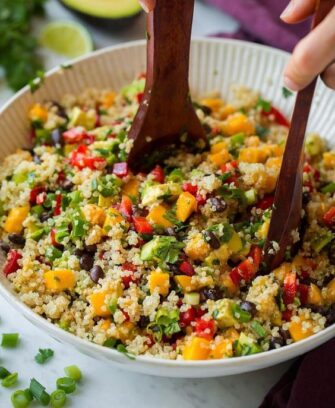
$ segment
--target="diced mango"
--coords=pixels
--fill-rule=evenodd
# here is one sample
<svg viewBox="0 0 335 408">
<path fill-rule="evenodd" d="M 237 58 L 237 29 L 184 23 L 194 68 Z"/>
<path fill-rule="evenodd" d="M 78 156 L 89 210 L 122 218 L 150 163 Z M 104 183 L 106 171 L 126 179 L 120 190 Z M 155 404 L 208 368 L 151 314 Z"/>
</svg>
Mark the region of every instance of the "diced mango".
<svg viewBox="0 0 335 408">
<path fill-rule="evenodd" d="M 65 269 L 59 270 L 48 271 L 44 273 L 44 281 L 47 289 L 54 292 L 60 292 L 64 290 L 70 290 L 74 288 L 76 282 L 75 273 L 71 270 Z"/>
<path fill-rule="evenodd" d="M 192 277 L 184 275 L 176 275 L 174 278 L 176 282 L 182 289 L 184 293 L 188 293 L 196 290 L 197 289 L 197 285 L 193 283 L 192 282 Z"/>
<path fill-rule="evenodd" d="M 155 206 L 149 213 L 146 218 L 152 223 L 159 226 L 163 228 L 168 228 L 172 226 L 173 225 L 165 216 L 168 210 L 165 206 L 160 204 L 160 205 Z"/>
<path fill-rule="evenodd" d="M 235 340 L 230 339 L 222 337 L 218 338 L 220 339 L 216 339 L 209 356 L 212 359 L 220 359 L 230 357 L 234 356 L 233 355 L 233 344 Z M 236 341 L 239 337 L 239 335 L 238 335 Z"/>
<path fill-rule="evenodd" d="M 242 239 L 241 238 L 238 234 L 239 233 L 234 232 L 232 237 L 228 243 L 228 249 L 229 249 L 231 253 L 235 254 L 241 251 L 243 247 Z"/>
<path fill-rule="evenodd" d="M 29 114 L 29 119 L 32 121 L 39 121 L 46 122 L 48 117 L 48 113 L 47 109 L 46 109 L 39 104 L 36 104 L 30 109 Z"/>
<path fill-rule="evenodd" d="M 106 216 L 104 210 L 100 207 L 96 205 L 92 204 L 87 204 L 82 208 L 82 212 L 84 216 L 87 221 L 94 225 L 98 225 L 102 226 L 104 223 Z"/>
<path fill-rule="evenodd" d="M 321 306 L 323 303 L 323 299 L 321 291 L 315 284 L 311 283 L 308 291 L 307 304 L 312 305 Z"/>
<path fill-rule="evenodd" d="M 331 304 L 335 303 L 335 278 L 334 278 L 327 284 L 325 292 L 325 299 L 327 302 L 327 303 Z"/>
<path fill-rule="evenodd" d="M 193 235 L 191 239 L 187 241 L 185 249 L 185 254 L 193 260 L 198 260 L 202 261 L 207 257 L 210 252 L 210 248 L 208 244 L 204 241 L 202 234 Z"/>
<path fill-rule="evenodd" d="M 222 120 L 225 120 L 228 116 L 232 114 L 236 111 L 235 107 L 229 104 L 226 104 L 221 108 L 219 112 L 221 121 Z"/>
<path fill-rule="evenodd" d="M 272 272 L 277 280 L 281 283 L 285 282 L 284 281 L 285 276 L 289 273 L 292 272 L 292 264 L 290 263 L 284 262 L 277 268 Z"/>
<path fill-rule="evenodd" d="M 106 108 L 110 108 L 114 103 L 116 97 L 116 93 L 112 92 L 109 92 L 104 95 L 103 96 L 101 102 L 103 107 Z"/>
<path fill-rule="evenodd" d="M 105 233 L 108 233 L 109 229 L 123 221 L 123 217 L 122 216 L 118 210 L 114 208 L 110 208 L 107 212 L 107 215 L 105 221 L 103 225 L 103 229 Z"/>
<path fill-rule="evenodd" d="M 262 239 L 266 239 L 266 238 L 268 234 L 270 224 L 270 220 L 266 219 L 262 224 L 256 233 L 257 238 Z"/>
<path fill-rule="evenodd" d="M 138 197 L 139 194 L 140 182 L 138 179 L 132 178 L 134 179 L 130 179 L 127 183 L 123 185 L 122 189 L 122 193 L 123 195 L 127 195 L 131 197 Z"/>
<path fill-rule="evenodd" d="M 113 295 L 113 291 L 101 290 L 90 295 L 89 298 L 90 303 L 93 309 L 93 312 L 94 316 L 105 317 L 111 316 L 111 312 L 108 307 L 108 302 Z"/>
<path fill-rule="evenodd" d="M 224 164 L 231 160 L 231 157 L 227 149 L 223 149 L 217 153 L 209 154 L 209 160 L 216 165 L 219 166 Z"/>
<path fill-rule="evenodd" d="M 246 135 L 250 135 L 255 133 L 255 127 L 251 120 L 244 114 L 242 113 L 235 113 L 235 114 L 228 116 L 228 117 L 224 123 L 223 121 L 222 127 L 222 131 L 226 134 L 230 136 L 242 132 L 246 134 Z"/>
<path fill-rule="evenodd" d="M 98 206 L 103 208 L 107 208 L 111 207 L 111 206 L 113 202 L 113 197 L 105 197 L 101 194 L 99 194 L 98 201 Z"/>
<path fill-rule="evenodd" d="M 104 319 L 101 324 L 101 326 L 100 326 L 102 330 L 106 331 L 110 328 L 111 324 L 111 320 L 109 319 Z"/>
<path fill-rule="evenodd" d="M 245 144 L 248 147 L 258 147 L 260 144 L 260 138 L 257 136 L 251 136 L 247 138 L 246 137 Z"/>
<path fill-rule="evenodd" d="M 204 360 L 208 359 L 210 352 L 210 341 L 206 339 L 199 337 L 193 337 L 190 342 L 186 345 L 183 352 L 183 356 L 184 360 Z"/>
<path fill-rule="evenodd" d="M 19 233 L 22 231 L 23 227 L 23 223 L 26 218 L 28 215 L 30 209 L 29 205 L 25 205 L 27 206 L 17 207 L 11 209 L 5 222 L 4 226 L 4 230 L 9 233 Z"/>
<path fill-rule="evenodd" d="M 296 342 L 304 339 L 314 334 L 313 327 L 313 321 L 302 316 L 300 316 L 300 321 L 296 322 L 297 321 L 292 321 L 290 322 L 289 331 L 290 334 L 292 339 Z"/>
<path fill-rule="evenodd" d="M 167 296 L 169 292 L 170 284 L 169 280 L 170 276 L 169 274 L 164 272 L 154 271 L 149 276 L 148 280 L 150 293 L 152 294 L 156 292 L 161 295 L 163 296 Z"/>
<path fill-rule="evenodd" d="M 188 192 L 184 192 L 179 195 L 176 205 L 176 216 L 179 221 L 184 222 L 190 217 L 193 212 L 197 210 L 197 201 L 195 197 L 191 194 Z"/>
<path fill-rule="evenodd" d="M 228 142 L 225 140 L 223 140 L 219 142 L 212 145 L 210 151 L 213 154 L 219 153 L 223 150 L 227 149 L 228 145 Z"/>
<path fill-rule="evenodd" d="M 278 170 L 280 169 L 282 161 L 282 157 L 272 157 L 268 158 L 265 164 L 266 168 Z"/>
<path fill-rule="evenodd" d="M 323 155 L 323 161 L 324 165 L 327 169 L 331 169 L 335 168 L 335 152 L 333 151 L 329 151 L 331 152 L 324 152 Z"/>
<path fill-rule="evenodd" d="M 238 159 L 240 162 L 253 163 L 263 163 L 269 157 L 268 155 L 268 151 L 264 149 L 262 149 L 258 147 L 247 147 L 240 150 Z"/>
<path fill-rule="evenodd" d="M 224 105 L 224 101 L 222 99 L 218 98 L 206 98 L 201 100 L 201 105 L 203 105 L 211 109 L 213 113 L 214 112 L 218 112 L 223 105 Z"/>
<path fill-rule="evenodd" d="M 237 293 L 239 289 L 234 283 L 231 278 L 229 273 L 227 272 L 225 272 L 221 277 L 220 279 L 222 284 L 228 291 L 230 295 L 233 295 Z"/>
<path fill-rule="evenodd" d="M 218 249 L 211 251 L 209 255 L 205 260 L 207 265 L 212 266 L 217 264 L 217 261 L 219 261 L 221 265 L 225 264 L 227 261 L 230 255 L 230 251 L 227 244 L 222 244 Z"/>
</svg>

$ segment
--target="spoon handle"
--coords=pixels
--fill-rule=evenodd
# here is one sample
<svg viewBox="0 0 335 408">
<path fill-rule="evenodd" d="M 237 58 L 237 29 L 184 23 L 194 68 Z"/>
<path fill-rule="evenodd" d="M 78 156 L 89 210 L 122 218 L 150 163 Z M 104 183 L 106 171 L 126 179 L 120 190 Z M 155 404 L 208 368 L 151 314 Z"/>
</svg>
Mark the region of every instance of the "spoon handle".
<svg viewBox="0 0 335 408">
<path fill-rule="evenodd" d="M 158 0 L 153 10 L 149 13 L 147 21 L 147 33 L 148 37 L 147 50 L 147 88 L 154 90 L 162 95 L 173 97 L 173 93 L 177 92 L 179 101 L 180 94 L 187 95 L 189 91 L 188 81 L 190 43 L 194 5 L 194 0 Z"/>
</svg>

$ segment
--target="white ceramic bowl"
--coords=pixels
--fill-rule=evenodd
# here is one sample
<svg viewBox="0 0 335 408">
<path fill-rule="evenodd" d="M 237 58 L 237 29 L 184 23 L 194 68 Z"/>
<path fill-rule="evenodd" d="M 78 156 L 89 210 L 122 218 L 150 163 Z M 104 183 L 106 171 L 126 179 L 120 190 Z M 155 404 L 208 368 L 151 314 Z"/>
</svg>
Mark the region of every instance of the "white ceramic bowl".
<svg viewBox="0 0 335 408">
<path fill-rule="evenodd" d="M 145 70 L 145 43 L 141 41 L 102 50 L 74 62 L 71 69 L 63 70 L 55 69 L 46 76 L 45 83 L 33 96 L 27 87 L 14 97 L 0 112 L 0 159 L 20 147 L 27 146 L 29 139 L 29 127 L 27 117 L 27 111 L 34 102 L 46 100 L 58 100 L 66 93 L 76 94 L 89 87 L 107 88 L 118 90 L 133 79 L 138 73 Z M 193 94 L 203 94 L 216 90 L 220 91 L 224 98 L 228 98 L 230 85 L 234 83 L 245 85 L 260 91 L 286 114 L 290 114 L 294 98 L 284 99 L 282 95 L 282 71 L 289 54 L 267 47 L 238 41 L 210 39 L 193 40 L 190 75 L 190 81 Z M 76 337 L 58 328 L 36 314 L 21 302 L 13 291 L 4 275 L 0 273 L 0 292 L 4 298 L 29 320 L 39 328 L 65 344 L 70 344 L 84 353 L 99 359 L 104 359 L 130 370 L 159 376 L 182 377 L 211 377 L 235 374 L 267 367 L 290 359 L 311 350 L 333 337 L 335 333 L 335 325 L 305 340 L 280 349 L 245 357 L 221 360 L 201 361 L 171 361 L 140 356 L 133 361 L 113 350 L 99 346 Z M 335 94 L 319 83 L 310 121 L 309 129 L 320 133 L 335 146 Z"/>
</svg>

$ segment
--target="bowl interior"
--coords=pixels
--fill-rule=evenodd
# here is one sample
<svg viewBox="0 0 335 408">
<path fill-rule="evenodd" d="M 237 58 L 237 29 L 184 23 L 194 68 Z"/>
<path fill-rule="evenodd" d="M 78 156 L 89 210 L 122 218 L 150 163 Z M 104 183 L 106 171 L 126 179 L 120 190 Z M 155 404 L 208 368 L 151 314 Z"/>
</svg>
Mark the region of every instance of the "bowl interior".
<svg viewBox="0 0 335 408">
<path fill-rule="evenodd" d="M 44 84 L 33 95 L 27 87 L 17 94 L 0 112 L 0 159 L 19 148 L 29 145 L 29 129 L 27 117 L 28 108 L 34 103 L 49 100 L 59 100 L 67 93 L 77 94 L 88 88 L 96 88 L 118 90 L 131 81 L 141 72 L 145 71 L 145 42 L 140 41 L 99 51 L 87 57 L 76 60 L 69 68 L 56 69 L 47 74 Z M 294 97 L 285 99 L 282 92 L 282 72 L 288 57 L 287 53 L 267 47 L 238 41 L 209 39 L 193 40 L 190 69 L 190 84 L 193 95 L 202 95 L 218 90 L 225 100 L 229 99 L 231 84 L 244 85 L 261 92 L 264 98 L 272 100 L 277 107 L 289 117 L 294 103 Z M 270 365 L 293 357 L 312 348 L 333 336 L 334 330 L 330 328 L 306 340 L 281 349 L 246 358 L 220 361 L 186 363 L 178 361 L 166 361 L 144 357 L 140 357 L 136 363 L 131 363 L 112 350 L 107 350 L 79 339 L 62 331 L 36 315 L 19 301 L 11 290 L 5 276 L 0 273 L 0 292 L 35 324 L 47 330 L 54 336 L 75 345 L 82 350 L 95 356 L 102 356 L 118 362 L 122 361 L 134 365 L 134 370 L 156 374 L 158 365 L 163 375 L 182 376 L 204 376 L 221 375 L 246 371 Z M 333 113 L 335 109 L 335 95 L 319 81 L 308 128 L 321 134 L 333 147 L 335 143 L 335 122 Z M 178 375 L 173 372 L 175 366 L 184 369 Z M 205 366 L 209 371 L 203 372 Z"/>
</svg>

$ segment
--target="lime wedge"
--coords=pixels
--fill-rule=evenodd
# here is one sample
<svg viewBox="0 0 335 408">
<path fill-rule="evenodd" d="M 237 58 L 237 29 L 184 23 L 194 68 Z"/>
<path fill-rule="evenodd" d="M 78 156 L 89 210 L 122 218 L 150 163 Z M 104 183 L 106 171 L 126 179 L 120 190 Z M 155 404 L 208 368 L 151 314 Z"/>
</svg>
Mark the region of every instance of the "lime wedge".
<svg viewBox="0 0 335 408">
<path fill-rule="evenodd" d="M 40 41 L 41 45 L 58 54 L 73 58 L 81 56 L 92 51 L 93 49 L 93 43 L 90 35 L 86 28 L 79 24 L 71 21 L 57 21 L 48 24 L 45 26 L 40 35 Z"/>
</svg>

